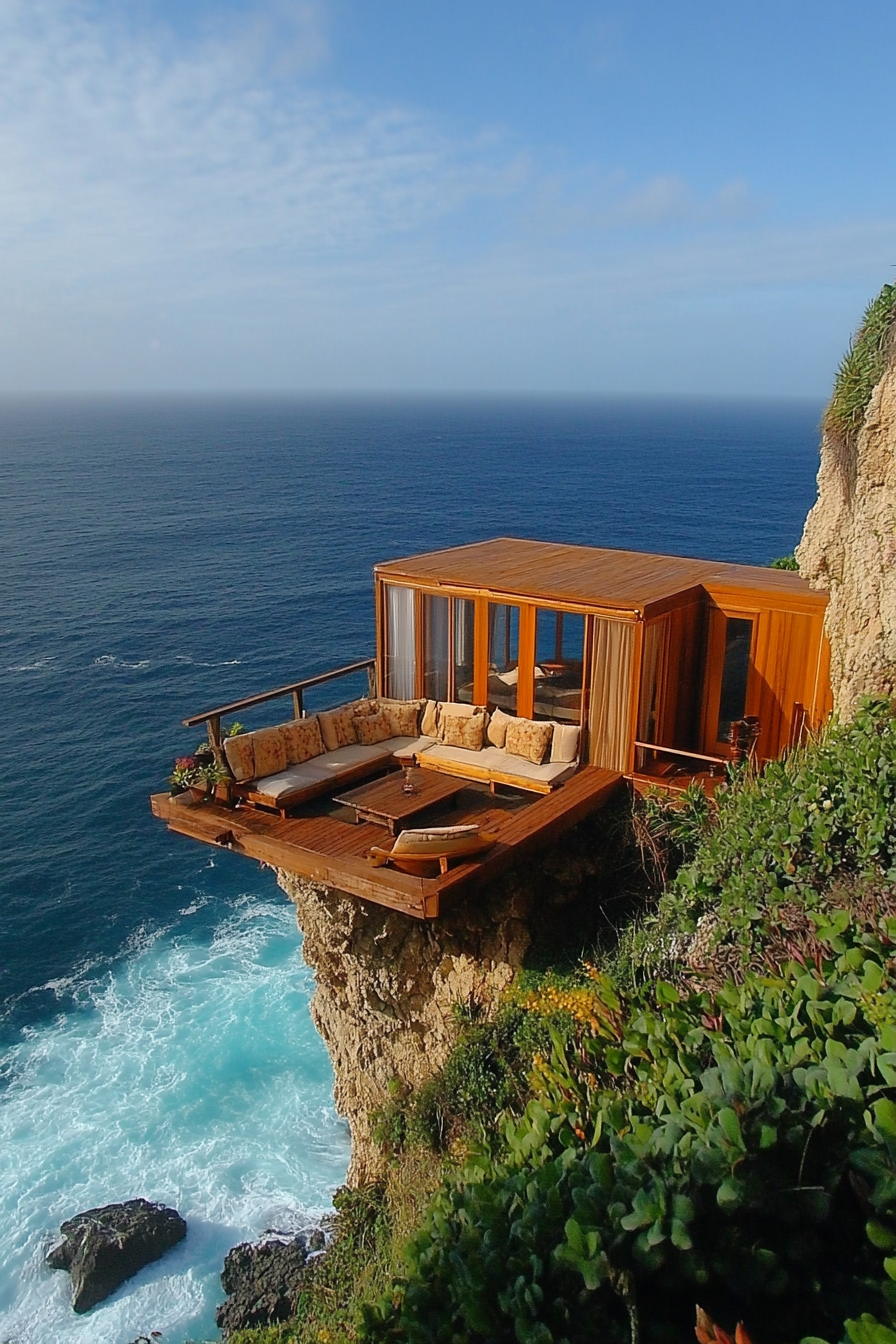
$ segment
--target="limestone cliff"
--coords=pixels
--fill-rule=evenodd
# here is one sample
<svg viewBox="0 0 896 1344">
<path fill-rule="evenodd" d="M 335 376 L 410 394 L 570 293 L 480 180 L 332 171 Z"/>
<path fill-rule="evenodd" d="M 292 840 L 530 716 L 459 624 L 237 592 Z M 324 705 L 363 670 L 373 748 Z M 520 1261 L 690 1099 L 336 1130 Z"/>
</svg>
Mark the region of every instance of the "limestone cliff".
<svg viewBox="0 0 896 1344">
<path fill-rule="evenodd" d="M 336 1108 L 349 1122 L 353 1142 L 348 1182 L 355 1185 L 376 1177 L 383 1159 L 371 1135 L 370 1113 L 387 1102 L 389 1082 L 396 1078 L 415 1089 L 445 1063 L 455 1036 L 453 1005 L 474 999 L 485 1007 L 495 999 L 527 957 L 552 951 L 565 941 L 578 949 L 588 947 L 624 890 L 627 856 L 617 849 L 618 828 L 611 809 L 579 827 L 554 850 L 485 890 L 463 900 L 436 921 L 424 923 L 280 871 L 277 881 L 296 906 L 305 959 L 315 972 L 316 988 L 311 1005 L 312 1018 L 329 1051 L 334 1068 Z"/>
<path fill-rule="evenodd" d="M 809 514 L 797 553 L 800 570 L 812 585 L 828 589 L 831 596 L 826 621 L 832 656 L 831 678 L 836 713 L 848 718 L 859 696 L 896 689 L 896 359 L 893 341 L 895 301 L 894 287 L 888 285 L 866 312 L 864 323 L 840 369 L 831 404 L 826 412 L 822 437 L 817 501 Z"/>
</svg>

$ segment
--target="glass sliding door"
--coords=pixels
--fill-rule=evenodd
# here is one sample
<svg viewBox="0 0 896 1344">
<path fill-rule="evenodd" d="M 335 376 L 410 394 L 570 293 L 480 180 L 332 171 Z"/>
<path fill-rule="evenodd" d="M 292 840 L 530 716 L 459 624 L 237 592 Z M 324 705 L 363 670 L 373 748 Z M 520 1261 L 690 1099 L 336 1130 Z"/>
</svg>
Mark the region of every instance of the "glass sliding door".
<svg viewBox="0 0 896 1344">
<path fill-rule="evenodd" d="M 449 697 L 458 702 L 469 703 L 473 702 L 474 665 L 475 603 L 469 599 L 456 598 L 452 600 L 453 634 L 453 654 L 452 683 Z"/>
<path fill-rule="evenodd" d="M 536 640 L 534 678 L 534 717 L 578 724 L 581 720 L 584 662 L 585 620 L 582 614 L 539 609 L 536 615 Z"/>
<path fill-rule="evenodd" d="M 423 694 L 430 699 L 440 701 L 449 700 L 450 598 L 439 595 L 424 594 L 422 598 L 423 608 Z"/>
<path fill-rule="evenodd" d="M 385 588 L 385 672 L 386 697 L 397 699 L 414 699 L 416 694 L 416 642 L 415 593 L 413 589 L 387 584 Z"/>
<path fill-rule="evenodd" d="M 517 690 L 519 675 L 519 608 L 513 605 L 488 603 L 488 683 L 487 708 L 491 711 L 497 708 L 515 716 L 517 707 Z"/>
</svg>

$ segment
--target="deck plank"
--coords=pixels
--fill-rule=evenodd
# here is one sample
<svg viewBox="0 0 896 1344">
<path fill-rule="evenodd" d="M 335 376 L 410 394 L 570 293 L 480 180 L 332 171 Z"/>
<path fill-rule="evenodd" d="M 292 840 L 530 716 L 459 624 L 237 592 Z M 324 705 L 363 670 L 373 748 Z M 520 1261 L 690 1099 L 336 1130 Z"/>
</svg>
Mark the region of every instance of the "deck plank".
<svg viewBox="0 0 896 1344">
<path fill-rule="evenodd" d="M 387 867 L 373 868 L 366 859 L 368 849 L 389 839 L 386 829 L 371 823 L 356 824 L 324 812 L 288 818 L 250 808 L 232 809 L 216 801 L 186 807 L 174 804 L 166 793 L 151 797 L 152 812 L 177 833 L 210 844 L 215 844 L 357 897 L 395 909 L 419 919 L 437 918 L 445 898 L 455 900 L 501 874 L 526 853 L 552 842 L 591 813 L 603 807 L 621 783 L 621 774 L 586 765 L 552 794 L 540 795 L 523 806 L 502 808 L 488 793 L 468 792 L 452 813 L 452 821 L 476 820 L 499 833 L 496 845 L 482 857 L 454 867 L 438 878 L 420 879 Z"/>
</svg>

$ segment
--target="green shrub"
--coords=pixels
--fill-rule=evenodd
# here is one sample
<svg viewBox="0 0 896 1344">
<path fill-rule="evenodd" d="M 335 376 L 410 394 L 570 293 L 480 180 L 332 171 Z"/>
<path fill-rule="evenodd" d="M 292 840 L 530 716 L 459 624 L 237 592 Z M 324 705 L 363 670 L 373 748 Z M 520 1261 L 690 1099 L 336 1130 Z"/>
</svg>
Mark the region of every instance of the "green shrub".
<svg viewBox="0 0 896 1344">
<path fill-rule="evenodd" d="M 522 1118 L 505 1124 L 506 1153 L 499 1159 L 485 1152 L 437 1196 L 421 1231 L 410 1245 L 407 1276 L 364 1313 L 363 1339 L 416 1344 L 463 1341 L 584 1344 L 594 1339 L 669 1344 L 689 1337 L 696 1301 L 727 1329 L 740 1319 L 765 1344 L 790 1344 L 802 1338 L 841 1340 L 846 1319 L 854 1344 L 884 1344 L 896 1319 L 896 1108 L 889 1095 L 896 1086 L 896 994 L 889 978 L 896 921 L 888 921 L 881 939 L 850 925 L 844 916 L 817 932 L 828 958 L 820 971 L 792 963 L 779 977 L 748 975 L 742 986 L 682 998 L 666 984 L 635 996 L 617 1032 L 589 1039 L 581 1059 L 559 1037 L 535 1080 L 536 1094 Z"/>
<path fill-rule="evenodd" d="M 716 793 L 717 819 L 702 839 L 691 862 L 682 867 L 659 901 L 656 914 L 625 930 L 611 965 L 621 984 L 632 986 L 680 963 L 682 950 L 702 919 L 714 930 L 708 954 L 726 942 L 739 950 L 741 965 L 763 965 L 795 911 L 802 913 L 827 908 L 832 879 L 846 875 L 896 881 L 896 722 L 890 701 L 865 700 L 850 724 L 832 726 L 819 740 L 766 767 L 758 774 L 744 773 Z"/>
<path fill-rule="evenodd" d="M 770 561 L 768 567 L 780 570 L 793 571 L 798 571 L 799 566 L 794 553 L 776 558 Z"/>
</svg>

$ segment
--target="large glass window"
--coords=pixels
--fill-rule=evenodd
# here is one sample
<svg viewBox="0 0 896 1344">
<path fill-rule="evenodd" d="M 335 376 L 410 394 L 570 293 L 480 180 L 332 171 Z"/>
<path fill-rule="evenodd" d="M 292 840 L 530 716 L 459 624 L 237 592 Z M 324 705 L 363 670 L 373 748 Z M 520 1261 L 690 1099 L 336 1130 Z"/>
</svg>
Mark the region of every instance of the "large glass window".
<svg viewBox="0 0 896 1344">
<path fill-rule="evenodd" d="M 583 615 L 539 608 L 536 617 L 536 644 L 534 702 L 534 718 L 539 719 L 551 719 L 571 723 L 579 723 L 581 719 L 583 680 L 585 624 Z"/>
<path fill-rule="evenodd" d="M 473 703 L 474 663 L 475 605 L 472 600 L 456 598 L 453 602 L 453 651 L 454 661 L 453 670 L 454 684 L 452 694 L 456 702 Z"/>
<path fill-rule="evenodd" d="M 423 598 L 423 670 L 424 694 L 431 700 L 449 700 L 449 637 L 450 599 L 444 596 L 425 594 Z"/>
<path fill-rule="evenodd" d="M 512 715 L 516 714 L 519 667 L 519 608 L 511 605 L 488 603 L 488 685 L 487 706 L 490 711 L 498 707 Z"/>
<path fill-rule="evenodd" d="M 414 590 L 390 584 L 386 586 L 386 645 L 385 676 L 387 697 L 399 699 L 413 699 L 416 693 L 416 639 Z"/>
<path fill-rule="evenodd" d="M 752 641 L 753 621 L 745 618 L 726 618 L 725 643 L 717 733 L 717 742 L 726 741 L 732 722 L 742 719 L 745 715 L 750 653 Z"/>
</svg>

